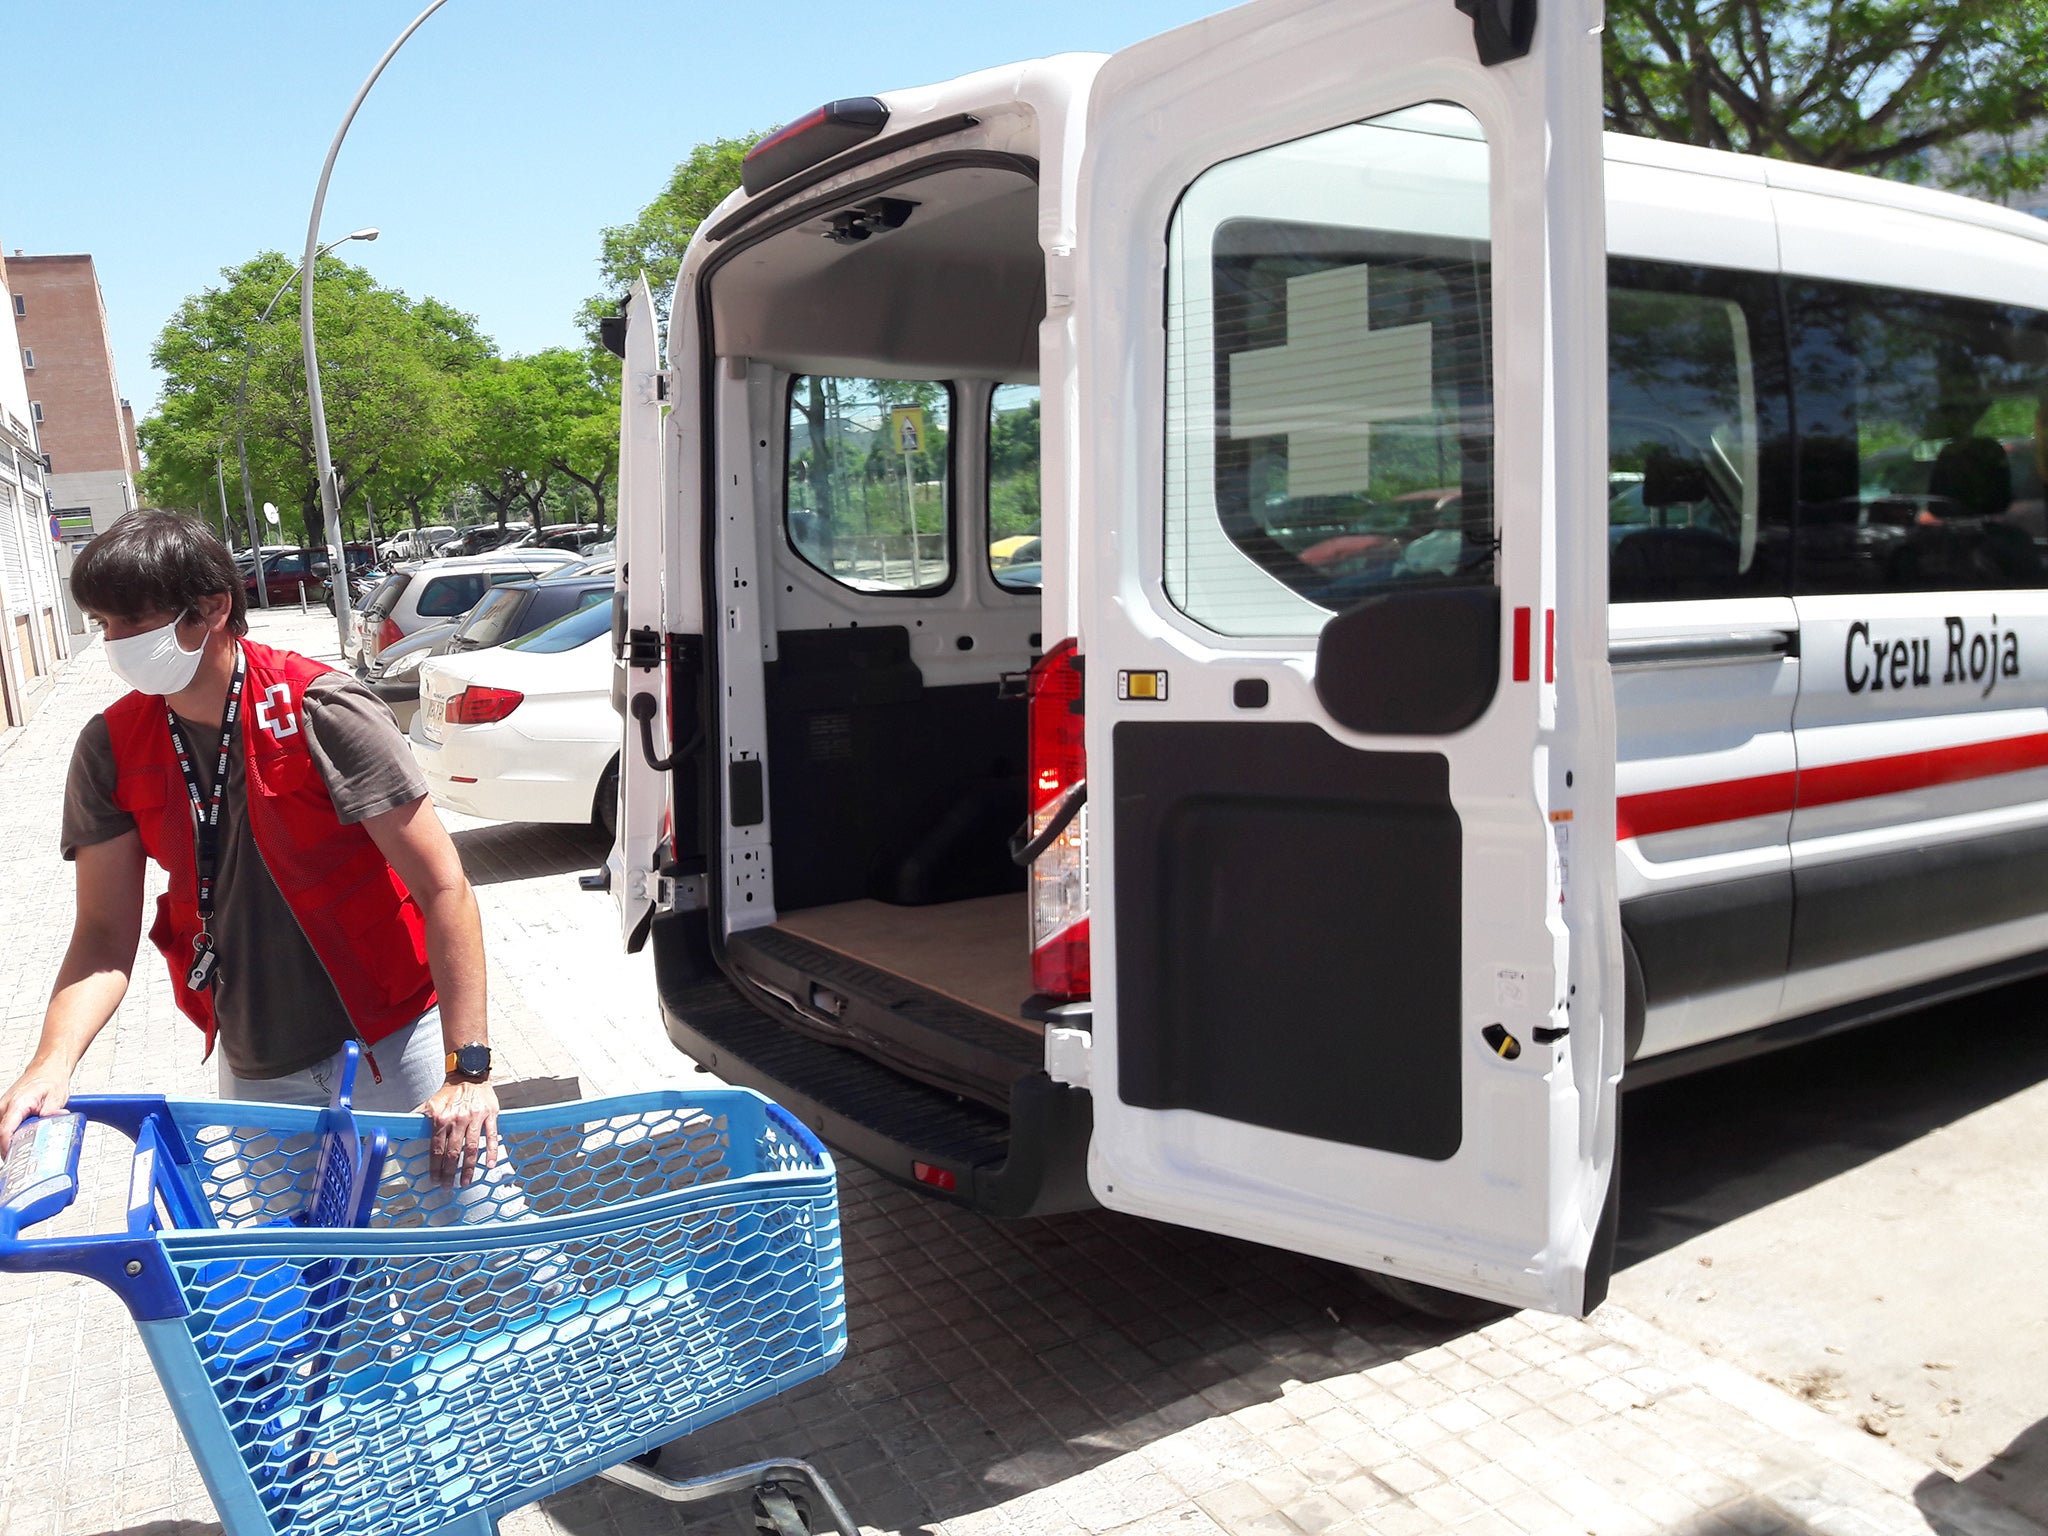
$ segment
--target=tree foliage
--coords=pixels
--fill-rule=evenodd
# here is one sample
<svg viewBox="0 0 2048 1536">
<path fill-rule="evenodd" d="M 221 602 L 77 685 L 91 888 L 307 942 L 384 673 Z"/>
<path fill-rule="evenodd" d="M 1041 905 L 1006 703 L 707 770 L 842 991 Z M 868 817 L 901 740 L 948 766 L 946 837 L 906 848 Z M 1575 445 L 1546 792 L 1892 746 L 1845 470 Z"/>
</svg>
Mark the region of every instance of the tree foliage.
<svg viewBox="0 0 2048 1536">
<path fill-rule="evenodd" d="M 665 189 L 630 222 L 602 230 L 599 262 L 603 288 L 584 304 L 580 319 L 588 338 L 595 343 L 599 318 L 616 312 L 640 272 L 646 272 L 659 314 L 666 320 L 669 297 L 691 237 L 720 202 L 740 185 L 741 166 L 746 152 L 763 134 L 716 139 L 697 145 L 675 169 Z"/>
<path fill-rule="evenodd" d="M 381 532 L 403 519 L 417 526 L 456 501 L 479 503 L 502 519 L 515 507 L 534 521 L 603 519 L 617 458 L 617 371 L 607 356 L 555 348 L 528 358 L 502 358 L 472 317 L 432 297 L 417 300 L 379 284 L 365 271 L 329 256 L 315 269 L 315 312 L 330 449 L 340 487 L 344 528 Z M 234 542 L 246 537 L 234 447 L 238 426 L 245 441 L 254 499 L 278 503 L 289 535 L 314 544 L 323 540 L 294 286 L 264 323 L 260 314 L 296 270 L 286 256 L 266 253 L 222 273 L 223 283 L 187 299 L 167 323 L 151 356 L 167 377 L 159 410 L 138 428 L 147 461 L 141 490 L 151 502 L 218 515 L 217 460 L 225 471 Z"/>
<path fill-rule="evenodd" d="M 1940 183 L 1994 197 L 2037 185 L 2048 176 L 2048 148 L 2024 133 L 2048 113 L 2048 0 L 1660 0 L 1609 0 L 1606 10 L 1605 89 L 1607 124 L 1619 131 L 1846 170 Z"/>
</svg>

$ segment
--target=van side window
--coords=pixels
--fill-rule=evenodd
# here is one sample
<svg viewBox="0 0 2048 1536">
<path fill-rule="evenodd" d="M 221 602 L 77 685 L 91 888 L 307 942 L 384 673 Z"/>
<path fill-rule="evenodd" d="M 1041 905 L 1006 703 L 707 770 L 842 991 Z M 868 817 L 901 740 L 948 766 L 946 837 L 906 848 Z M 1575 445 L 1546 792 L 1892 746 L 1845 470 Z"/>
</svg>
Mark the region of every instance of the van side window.
<svg viewBox="0 0 2048 1536">
<path fill-rule="evenodd" d="M 806 562 L 837 582 L 864 591 L 925 592 L 947 587 L 951 577 L 951 463 L 948 443 L 952 394 L 946 383 L 798 375 L 790 383 L 784 528 L 791 546 Z"/>
<path fill-rule="evenodd" d="M 1218 164 L 1193 182 L 1173 218 L 1168 263 L 1165 591 L 1184 614 L 1228 635 L 1314 636 L 1333 613 L 1394 586 L 1492 584 L 1494 546 L 1488 158 L 1478 121 L 1460 107 L 1431 103 Z"/>
<path fill-rule="evenodd" d="M 988 546 L 992 574 L 999 585 L 1016 590 L 1035 590 L 1041 586 L 1040 391 L 1036 384 L 998 384 L 991 395 L 988 447 Z"/>
<path fill-rule="evenodd" d="M 1767 276 L 1618 258 L 1608 265 L 1610 594 L 1618 602 L 1785 594 L 1790 540 L 1788 407 L 1776 284 Z"/>
<path fill-rule="evenodd" d="M 2044 413 L 2048 413 L 2048 314 L 2033 309 L 1850 284 L 1797 279 L 1789 281 L 1800 422 L 1797 589 L 1803 593 L 1996 589 L 2048 585 L 2042 475 Z"/>
</svg>

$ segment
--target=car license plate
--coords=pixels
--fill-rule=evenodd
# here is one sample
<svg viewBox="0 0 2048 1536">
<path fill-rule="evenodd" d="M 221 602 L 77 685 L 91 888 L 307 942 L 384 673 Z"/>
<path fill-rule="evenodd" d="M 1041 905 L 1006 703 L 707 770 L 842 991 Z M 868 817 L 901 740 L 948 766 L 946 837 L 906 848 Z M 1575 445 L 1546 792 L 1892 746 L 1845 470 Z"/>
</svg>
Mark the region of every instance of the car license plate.
<svg viewBox="0 0 2048 1536">
<path fill-rule="evenodd" d="M 446 702 L 443 697 L 430 695 L 423 701 L 424 725 L 424 734 L 430 739 L 439 741 L 445 719 Z"/>
</svg>

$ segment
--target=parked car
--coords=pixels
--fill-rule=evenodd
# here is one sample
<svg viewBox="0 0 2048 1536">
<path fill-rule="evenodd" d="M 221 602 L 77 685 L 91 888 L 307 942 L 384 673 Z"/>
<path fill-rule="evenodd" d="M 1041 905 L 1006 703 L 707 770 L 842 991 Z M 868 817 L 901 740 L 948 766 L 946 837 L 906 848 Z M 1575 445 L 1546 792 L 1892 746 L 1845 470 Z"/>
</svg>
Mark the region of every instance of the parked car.
<svg viewBox="0 0 2048 1536">
<path fill-rule="evenodd" d="M 448 557 L 461 557 L 485 553 L 513 544 L 531 532 L 531 524 L 525 521 L 512 521 L 501 525 L 494 523 L 478 525 L 464 530 L 456 537 L 439 547 L 437 554 Z"/>
<path fill-rule="evenodd" d="M 385 561 L 414 560 L 429 558 L 458 536 L 459 530 L 450 525 L 428 525 L 417 529 L 405 529 L 385 540 L 378 548 L 379 557 Z"/>
<path fill-rule="evenodd" d="M 310 600 L 326 601 L 326 581 L 324 572 L 318 568 L 309 552 L 295 549 L 287 549 L 277 552 L 266 551 L 263 557 L 264 580 L 271 604 L 299 602 L 302 589 Z M 254 562 L 245 563 L 237 561 L 248 601 L 253 604 L 257 601 L 257 581 Z"/>
<path fill-rule="evenodd" d="M 383 648 L 428 625 L 464 616 L 491 587 L 528 580 L 574 562 L 564 551 L 526 550 L 502 556 L 459 557 L 401 566 L 379 588 L 365 612 L 359 663 L 368 668 Z"/>
<path fill-rule="evenodd" d="M 599 524 L 572 524 L 545 528 L 538 531 L 533 541 L 546 547 L 582 552 L 592 545 L 609 537 L 607 531 Z"/>
<path fill-rule="evenodd" d="M 391 708 L 401 727 L 408 727 L 419 705 L 419 679 L 421 664 L 433 657 L 484 649 L 514 640 L 581 608 L 608 601 L 615 589 L 610 571 L 599 574 L 567 570 L 537 579 L 500 586 L 488 591 L 462 619 L 422 629 L 379 652 L 374 661 L 358 669 L 359 678 Z"/>
<path fill-rule="evenodd" d="M 620 725 L 610 700 L 612 660 L 609 642 L 615 598 L 576 610 L 551 624 L 494 648 L 430 659 L 420 666 L 420 707 L 411 724 L 410 740 L 436 803 L 461 813 L 499 820 L 594 824 L 609 837 L 616 817 Z"/>
</svg>

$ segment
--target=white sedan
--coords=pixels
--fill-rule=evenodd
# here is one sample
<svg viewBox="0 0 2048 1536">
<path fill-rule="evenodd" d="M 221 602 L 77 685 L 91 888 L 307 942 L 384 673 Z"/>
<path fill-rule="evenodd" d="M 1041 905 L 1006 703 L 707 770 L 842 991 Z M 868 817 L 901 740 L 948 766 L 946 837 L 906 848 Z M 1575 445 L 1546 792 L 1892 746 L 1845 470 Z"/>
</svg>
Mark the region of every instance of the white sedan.
<svg viewBox="0 0 2048 1536">
<path fill-rule="evenodd" d="M 420 669 L 420 707 L 411 725 L 411 743 L 436 803 L 460 813 L 496 820 L 573 823 L 592 822 L 609 833 L 615 819 L 621 722 L 610 701 L 612 660 L 609 642 L 613 603 L 596 603 L 505 645 L 429 659 Z"/>
</svg>

